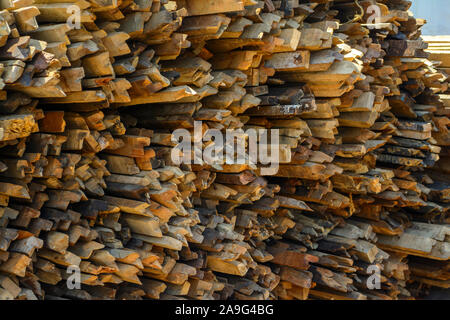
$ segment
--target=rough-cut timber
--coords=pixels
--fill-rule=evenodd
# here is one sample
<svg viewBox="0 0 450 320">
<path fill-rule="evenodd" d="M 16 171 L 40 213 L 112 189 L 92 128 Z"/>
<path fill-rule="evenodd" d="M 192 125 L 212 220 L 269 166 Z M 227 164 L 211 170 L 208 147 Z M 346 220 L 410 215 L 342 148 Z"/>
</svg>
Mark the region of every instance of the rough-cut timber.
<svg viewBox="0 0 450 320">
<path fill-rule="evenodd" d="M 414 299 L 450 285 L 450 119 L 450 96 L 447 79 L 450 68 L 449 37 L 422 39 L 420 29 L 425 22 L 407 13 L 412 1 L 400 0 L 142 0 L 118 1 L 33 0 L 27 1 L 2 1 L 0 15 L 0 299 L 256 299 L 316 299 L 373 300 Z M 177 163 L 170 155 L 183 155 L 172 132 L 184 128 L 193 136 L 200 120 L 200 130 L 216 129 L 237 135 L 235 139 L 250 143 L 249 128 L 279 132 L 279 171 L 269 175 L 265 163 Z M 81 289 L 69 289 L 66 282 L 74 266 L 80 269 Z M 69 8 L 76 3 L 81 11 L 80 28 L 71 28 Z M 382 15 L 375 20 L 360 11 L 377 4 Z M 373 290 L 373 271 L 379 269 L 380 288 Z M 217 142 L 209 140 L 196 144 L 207 151 Z M 261 137 L 258 148 L 267 145 Z"/>
</svg>

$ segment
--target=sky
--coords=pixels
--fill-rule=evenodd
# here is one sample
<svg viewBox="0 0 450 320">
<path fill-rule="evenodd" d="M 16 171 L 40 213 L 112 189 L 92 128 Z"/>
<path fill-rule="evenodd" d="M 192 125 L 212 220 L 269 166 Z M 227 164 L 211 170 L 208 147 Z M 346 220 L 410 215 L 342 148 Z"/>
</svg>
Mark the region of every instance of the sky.
<svg viewBox="0 0 450 320">
<path fill-rule="evenodd" d="M 428 23 L 422 29 L 422 33 L 425 35 L 450 35 L 450 0 L 412 0 L 413 4 L 410 10 L 412 11 L 415 17 L 420 18 L 426 19 Z"/>
</svg>

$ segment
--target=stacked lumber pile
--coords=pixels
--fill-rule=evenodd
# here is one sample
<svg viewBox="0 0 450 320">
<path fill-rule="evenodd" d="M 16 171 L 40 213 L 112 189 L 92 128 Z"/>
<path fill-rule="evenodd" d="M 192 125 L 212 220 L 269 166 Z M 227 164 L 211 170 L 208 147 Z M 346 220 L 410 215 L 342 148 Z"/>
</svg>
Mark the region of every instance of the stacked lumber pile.
<svg viewBox="0 0 450 320">
<path fill-rule="evenodd" d="M 422 36 L 423 40 L 428 44 L 428 48 L 424 51 L 430 53 L 429 57 L 430 61 L 439 62 L 438 69 L 448 73 L 450 66 L 449 56 L 450 50 L 450 36 Z"/>
<path fill-rule="evenodd" d="M 419 28 L 424 24 L 407 13 L 411 1 L 304 1 L 240 0 L 203 1 L 195 0 L 151 0 L 116 2 L 37 0 L 2 8 L 2 39 L 0 51 L 3 84 L 0 105 L 0 299 L 409 299 L 422 296 L 431 287 L 449 288 L 450 232 L 448 210 L 450 183 L 447 84 L 446 68 L 428 60 Z M 246 156 L 241 163 L 235 160 L 246 152 L 224 141 L 201 138 L 216 133 L 232 136 L 238 146 L 257 142 L 259 153 L 279 151 L 279 170 L 272 170 L 271 163 Z M 178 148 L 179 129 L 194 142 L 192 153 Z M 80 26 L 72 28 L 71 15 L 76 4 L 81 12 Z M 75 269 L 80 269 L 81 288 L 68 287 Z M 371 289 L 373 268 L 380 271 L 380 289 Z M 217 147 L 226 157 L 214 157 L 212 164 L 204 157 Z M 377 4 L 382 16 L 373 22 L 368 7 Z M 175 161 L 173 154 L 190 161 Z M 256 134 L 265 128 L 267 136 Z"/>
<path fill-rule="evenodd" d="M 448 119 L 450 107 L 450 88 L 439 93 L 439 98 L 442 103 L 436 112 L 435 111 L 436 116 L 435 120 L 439 128 L 439 132 L 433 133 L 433 137 L 437 140 L 439 145 L 443 147 L 440 157 L 442 158 L 437 165 L 438 171 L 448 173 L 449 150 L 450 142 L 447 128 L 448 126 Z M 450 74 L 450 36 L 423 36 L 424 40 L 428 45 L 427 53 L 429 53 L 429 59 L 436 70 L 448 77 Z M 447 77 L 447 85 L 449 82 Z"/>
<path fill-rule="evenodd" d="M 449 180 L 450 169 L 449 165 L 450 161 L 450 134 L 449 130 L 450 106 L 450 82 L 449 74 L 450 66 L 449 59 L 450 53 L 448 49 L 449 36 L 440 36 L 434 37 L 428 36 L 424 36 L 424 41 L 429 45 L 425 51 L 430 54 L 428 58 L 431 62 L 433 67 L 442 75 L 441 82 L 443 86 L 441 91 L 434 91 L 438 93 L 439 101 L 435 106 L 437 110 L 435 110 L 433 119 L 436 128 L 433 131 L 433 137 L 441 148 L 440 159 L 432 169 L 426 173 L 429 173 L 427 178 L 431 178 L 430 185 L 427 185 L 431 190 L 432 201 L 439 204 L 444 210 L 448 210 L 448 200 L 445 194 L 450 187 Z M 433 261 L 421 258 L 416 258 L 411 261 L 411 268 L 414 279 L 426 285 L 448 290 L 450 283 L 450 278 L 446 275 L 448 268 L 448 255 L 447 259 L 441 257 Z M 448 216 L 440 220 L 448 225 L 449 221 Z M 442 243 L 440 252 L 448 252 L 448 248 L 446 249 Z M 439 241 L 444 241 L 442 237 L 432 237 Z"/>
</svg>

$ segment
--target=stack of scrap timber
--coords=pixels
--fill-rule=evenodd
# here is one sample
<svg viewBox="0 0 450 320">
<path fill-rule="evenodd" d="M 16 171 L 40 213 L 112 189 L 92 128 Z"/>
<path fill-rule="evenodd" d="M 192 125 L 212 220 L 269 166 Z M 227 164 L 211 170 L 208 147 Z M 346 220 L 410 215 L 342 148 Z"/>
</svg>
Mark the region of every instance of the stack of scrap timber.
<svg viewBox="0 0 450 320">
<path fill-rule="evenodd" d="M 449 85 L 450 81 L 449 75 L 450 65 L 449 59 L 450 53 L 448 46 L 449 41 L 448 36 L 424 36 L 424 41 L 429 45 L 425 51 L 429 53 L 430 67 L 436 69 L 438 73 L 444 75 L 439 78 L 435 76 L 443 84 L 443 89 L 439 91 L 433 90 L 438 95 L 439 99 L 438 103 L 432 103 L 436 110 L 433 117 L 435 128 L 432 133 L 437 145 L 441 148 L 440 158 L 434 167 L 427 171 L 427 175 L 422 178 L 429 179 L 427 186 L 430 190 L 430 199 L 439 206 L 432 211 L 435 216 L 441 211 L 448 210 L 449 206 L 448 202 L 448 198 L 445 194 L 450 187 L 450 133 L 449 129 L 450 121 L 450 89 Z M 450 284 L 450 277 L 447 275 L 448 271 L 448 256 L 443 256 L 438 254 L 438 258 L 431 260 L 423 257 L 416 257 L 410 261 L 410 265 L 413 277 L 419 284 L 418 289 L 420 290 L 422 285 L 449 290 Z M 438 236 L 433 237 L 441 248 L 440 253 L 448 252 L 448 244 L 442 243 L 446 239 Z M 440 221 L 448 226 L 450 219 L 446 216 L 441 216 Z M 430 102 L 436 100 L 434 96 Z"/>
<path fill-rule="evenodd" d="M 449 173 L 450 169 L 448 165 L 450 157 L 449 150 L 450 143 L 448 131 L 448 118 L 450 114 L 450 88 L 448 88 L 439 94 L 439 98 L 442 103 L 438 105 L 435 114 L 435 121 L 439 129 L 439 130 L 433 133 L 433 137 L 437 140 L 438 144 L 442 149 L 440 156 L 441 160 L 437 163 L 436 170 L 437 173 L 441 172 Z M 428 45 L 428 49 L 424 50 L 429 54 L 429 59 L 436 70 L 444 75 L 444 76 L 449 77 L 450 73 L 450 36 L 424 36 L 424 41 L 426 41 Z M 447 85 L 450 82 L 447 77 Z"/>
<path fill-rule="evenodd" d="M 422 36 L 423 39 L 428 45 L 426 52 L 430 53 L 428 58 L 433 62 L 437 62 L 439 63 L 437 67 L 440 70 L 447 73 L 450 69 L 450 36 Z"/>
<path fill-rule="evenodd" d="M 447 66 L 445 38 L 421 40 L 420 29 L 425 22 L 409 14 L 410 0 L 281 0 L 166 0 L 114 1 L 36 0 L 2 3 L 0 45 L 1 82 L 0 105 L 0 299 L 257 299 L 347 299 L 413 299 L 425 296 L 431 288 L 450 288 L 450 217 L 450 146 Z M 256 142 L 259 157 L 257 161 L 247 153 Z M 180 147 L 179 140 L 190 139 L 191 151 Z"/>
</svg>

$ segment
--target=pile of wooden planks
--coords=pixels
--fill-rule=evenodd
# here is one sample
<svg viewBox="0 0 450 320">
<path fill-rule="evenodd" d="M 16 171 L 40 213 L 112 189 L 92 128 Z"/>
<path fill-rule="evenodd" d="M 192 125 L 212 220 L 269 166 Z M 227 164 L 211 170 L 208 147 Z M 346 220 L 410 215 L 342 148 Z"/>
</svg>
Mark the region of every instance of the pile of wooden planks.
<svg viewBox="0 0 450 320">
<path fill-rule="evenodd" d="M 427 47 L 426 52 L 430 53 L 429 57 L 428 57 L 430 61 L 438 62 L 438 69 L 448 73 L 450 69 L 450 36 L 423 36 L 423 40 L 428 44 L 428 49 Z"/>
<path fill-rule="evenodd" d="M 0 105 L 0 299 L 326 299 L 411 299 L 426 295 L 430 287 L 449 288 L 450 222 L 448 213 L 450 198 L 450 149 L 448 87 L 444 58 L 426 54 L 427 45 L 419 35 L 424 22 L 409 15 L 410 0 L 323 0 L 319 1 L 275 0 L 149 0 L 117 2 L 34 0 L 2 4 L 0 59 L 3 83 Z M 205 154 L 214 147 L 234 159 L 243 152 L 234 146 L 257 142 L 260 153 L 275 142 L 248 132 L 279 134 L 277 171 L 270 170 L 270 162 L 248 160 L 241 163 L 220 158 L 213 163 L 205 161 Z M 197 147 L 190 154 L 179 149 L 176 130 L 181 128 Z M 233 136 L 232 142 L 201 138 L 213 131 Z M 72 26 L 71 6 L 78 6 L 81 14 L 80 26 Z M 377 7 L 382 15 L 373 20 L 369 8 Z M 80 287 L 69 285 L 79 270 Z M 193 159 L 180 164 L 172 155 Z"/>
</svg>

